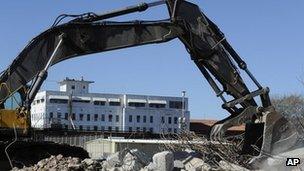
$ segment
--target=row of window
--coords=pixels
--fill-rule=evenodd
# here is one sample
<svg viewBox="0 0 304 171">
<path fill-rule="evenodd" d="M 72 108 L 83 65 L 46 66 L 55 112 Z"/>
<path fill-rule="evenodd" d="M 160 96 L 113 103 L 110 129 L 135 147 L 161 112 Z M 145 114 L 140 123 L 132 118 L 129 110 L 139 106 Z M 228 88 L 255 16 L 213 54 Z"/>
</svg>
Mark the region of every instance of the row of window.
<svg viewBox="0 0 304 171">
<path fill-rule="evenodd" d="M 113 115 L 111 114 L 106 117 L 105 114 L 101 114 L 99 118 L 99 116 L 98 114 L 94 114 L 92 120 L 95 121 L 99 121 L 99 119 L 100 117 L 100 121 L 104 121 L 113 122 Z M 79 116 L 77 120 L 82 121 L 86 120 L 87 121 L 91 121 L 91 114 L 79 114 Z M 136 122 L 139 123 L 147 123 L 147 116 L 136 115 Z M 167 123 L 170 124 L 175 123 L 173 124 L 178 124 L 178 117 L 167 117 Z M 119 115 L 115 115 L 115 122 L 119 122 L 120 120 L 120 119 Z M 161 119 L 161 123 L 165 124 L 166 122 L 166 120 L 164 116 L 162 116 Z M 72 120 L 76 120 L 76 114 L 74 113 L 72 113 L 71 118 Z M 53 112 L 50 112 L 49 115 L 50 121 L 53 117 L 54 119 L 54 115 Z M 129 122 L 132 123 L 133 121 L 133 115 L 129 115 Z M 67 113 L 65 113 L 64 119 L 68 120 L 69 118 L 69 114 Z M 62 118 L 62 114 L 59 112 L 57 112 L 57 118 Z M 153 123 L 153 116 L 150 116 L 149 118 L 149 122 L 152 123 Z"/>
<path fill-rule="evenodd" d="M 141 117 L 142 116 L 138 115 L 136 117 L 136 122 L 139 123 L 141 122 Z M 143 116 L 142 118 L 142 122 L 145 123 L 147 122 L 147 116 Z M 133 121 L 133 115 L 129 115 L 129 122 L 132 123 Z M 149 118 L 149 122 L 152 123 L 153 123 L 153 116 L 150 116 Z"/>
<path fill-rule="evenodd" d="M 61 104 L 68 104 L 68 100 L 66 99 L 50 99 L 50 103 Z M 90 100 L 89 100 L 73 99 L 72 102 L 79 103 L 90 103 Z M 104 101 L 94 101 L 93 105 L 94 103 L 94 105 L 105 106 L 106 102 Z M 119 102 L 109 102 L 109 106 L 121 106 L 121 103 Z"/>
<path fill-rule="evenodd" d="M 112 127 L 110 126 L 106 127 L 102 126 L 100 127 L 96 126 L 90 127 L 92 126 L 85 126 L 79 125 L 77 129 L 80 130 L 85 130 L 89 131 L 91 130 L 96 131 L 100 130 L 101 131 L 114 131 L 118 132 L 119 131 L 119 127 Z M 146 127 L 136 127 L 136 129 L 133 129 L 133 127 L 128 127 L 128 131 L 131 132 L 149 132 L 153 133 L 154 131 L 153 127 L 148 128 Z M 171 129 L 173 128 L 167 128 L 167 132 L 172 133 L 172 132 L 177 133 L 177 128 Z M 68 125 L 65 125 L 65 129 L 68 129 Z M 162 132 L 165 132 L 165 130 L 163 127 Z M 94 129 L 91 129 L 92 128 Z"/>
<path fill-rule="evenodd" d="M 183 103 L 180 101 L 169 101 L 169 108 L 180 109 L 182 109 Z M 61 104 L 67 104 L 68 102 L 68 100 L 66 99 L 50 99 L 50 103 Z M 130 102 L 129 101 L 128 106 L 133 107 L 146 107 L 146 103 L 136 102 Z M 166 108 L 166 104 L 153 103 L 149 103 L 148 107 L 149 106 L 151 108 Z M 96 105 L 101 106 L 105 106 L 106 104 L 106 102 L 104 101 L 93 101 L 93 104 Z M 73 99 L 72 102 L 83 103 L 90 103 L 90 101 L 89 100 L 85 100 Z M 110 101 L 109 104 L 109 106 L 121 106 L 121 102 L 116 102 Z M 36 100 L 33 104 L 43 103 L 44 101 L 44 99 L 40 99 L 42 100 Z"/>
<path fill-rule="evenodd" d="M 145 132 L 147 132 L 148 131 L 146 127 L 141 127 L 143 128 L 139 127 L 136 127 L 136 130 L 132 130 L 134 129 L 131 127 L 129 127 L 128 130 L 130 132 L 137 131 L 135 132 L 142 132 L 140 131 Z M 171 129 L 173 128 L 169 128 L 168 127 L 167 132 L 172 133 L 172 131 L 175 133 L 177 133 L 177 128 Z M 149 128 L 149 132 L 153 133 L 153 128 L 151 128 L 153 127 Z M 165 130 L 163 127 L 162 132 L 165 132 Z"/>
<path fill-rule="evenodd" d="M 93 122 L 94 121 L 98 121 L 99 120 L 99 116 L 98 114 L 94 114 L 92 119 L 91 116 L 91 114 L 79 114 L 78 118 L 76 120 L 76 114 L 74 113 L 73 112 L 71 116 L 70 116 L 72 120 L 85 121 L 85 120 L 87 121 L 91 121 L 91 118 Z M 112 114 L 108 115 L 107 120 L 107 121 L 112 122 L 113 120 L 113 116 Z M 102 121 L 106 121 L 105 113 L 104 115 L 103 113 L 100 117 L 101 122 Z M 50 121 L 53 117 L 54 119 L 54 114 L 55 113 L 51 112 L 49 114 Z M 70 114 L 66 113 L 65 112 L 64 119 L 68 120 L 69 119 L 69 115 Z M 119 115 L 115 115 L 115 122 L 119 122 L 120 118 L 119 120 Z M 59 112 L 57 112 L 57 118 L 62 118 L 62 114 Z"/>
<path fill-rule="evenodd" d="M 141 123 L 141 119 L 143 123 L 146 123 L 147 121 L 147 116 L 142 116 L 141 118 L 141 115 L 137 115 L 136 117 L 136 121 L 137 123 Z M 172 117 L 168 117 L 167 122 L 168 124 L 172 124 Z M 178 124 L 178 117 L 175 117 L 173 118 L 174 124 Z M 129 122 L 132 123 L 133 121 L 133 115 L 129 115 Z M 161 121 L 164 125 L 165 121 L 165 117 L 163 117 L 165 116 L 161 117 Z M 153 123 L 153 116 L 150 116 L 149 121 L 151 123 Z"/>
</svg>

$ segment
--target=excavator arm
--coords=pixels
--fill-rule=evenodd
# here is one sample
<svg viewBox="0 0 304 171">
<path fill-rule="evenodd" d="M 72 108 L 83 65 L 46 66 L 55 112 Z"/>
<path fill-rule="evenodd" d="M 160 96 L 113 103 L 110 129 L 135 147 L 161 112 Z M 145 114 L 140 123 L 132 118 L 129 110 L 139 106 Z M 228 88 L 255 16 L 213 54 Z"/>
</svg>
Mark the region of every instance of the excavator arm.
<svg viewBox="0 0 304 171">
<path fill-rule="evenodd" d="M 0 92 L 0 103 L 4 101 L 12 93 L 19 89 L 35 78 L 41 70 L 45 68 L 60 40 L 62 40 L 62 44 L 58 48 L 51 63 L 53 65 L 64 60 L 84 55 L 106 51 L 123 48 L 147 44 L 165 42 L 170 40 L 176 37 L 178 32 L 178 28 L 168 21 L 157 21 L 153 22 L 137 21 L 132 22 L 125 22 L 121 23 L 115 22 L 85 23 L 69 23 L 54 27 L 44 32 L 32 40 L 28 46 L 22 51 L 5 72 L 1 75 L 0 80 L 2 84 Z"/>
<path fill-rule="evenodd" d="M 181 0 L 168 0 L 147 4 L 143 4 L 112 12 L 100 15 L 94 14 L 90 14 L 79 16 L 69 22 L 60 25 L 56 25 L 42 33 L 32 40 L 29 44 L 18 56 L 4 73 L 0 76 L 0 104 L 4 102 L 12 93 L 18 91 L 32 80 L 32 84 L 26 96 L 25 109 L 29 110 L 30 104 L 47 75 L 47 70 L 50 66 L 67 59 L 94 53 L 154 43 L 163 43 L 171 40 L 177 38 L 184 44 L 192 59 L 209 83 L 215 92 L 223 101 L 223 108 L 230 112 L 231 116 L 219 122 L 211 132 L 212 138 L 221 138 L 225 130 L 232 126 L 248 122 L 255 122 L 258 117 L 269 116 L 278 116 L 271 105 L 269 98 L 269 89 L 262 87 L 249 71 L 246 64 L 233 49 L 227 41 L 224 35 L 212 21 L 200 11 L 198 6 L 189 2 Z M 140 21 L 118 22 L 106 21 L 106 19 L 133 12 L 146 10 L 148 7 L 161 4 L 165 1 L 169 11 L 170 19 L 158 21 Z M 279 136 L 272 138 L 274 128 L 268 131 L 267 123 L 263 131 L 268 133 L 264 138 L 262 150 L 267 152 L 271 152 L 274 140 L 279 141 L 281 137 L 285 139 L 295 131 L 290 131 L 288 135 L 284 136 Z M 256 85 L 258 89 L 251 92 L 246 85 L 241 77 L 239 69 L 244 70 Z M 285 125 L 291 130 L 288 122 L 280 117 L 276 117 L 276 119 L 268 119 L 268 124 L 280 120 L 281 125 Z M 260 97 L 262 102 L 262 106 L 258 106 L 255 97 Z M 233 100 L 227 101 L 225 96 L 232 96 Z M 217 85 L 220 84 L 221 88 Z"/>
</svg>

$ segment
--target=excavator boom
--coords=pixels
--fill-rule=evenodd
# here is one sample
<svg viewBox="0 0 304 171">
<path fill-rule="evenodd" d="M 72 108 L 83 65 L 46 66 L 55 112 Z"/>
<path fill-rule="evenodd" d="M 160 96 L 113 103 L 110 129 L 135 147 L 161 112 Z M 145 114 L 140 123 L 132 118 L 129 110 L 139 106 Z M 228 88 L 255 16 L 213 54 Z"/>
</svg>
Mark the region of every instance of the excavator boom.
<svg viewBox="0 0 304 171">
<path fill-rule="evenodd" d="M 163 43 L 171 40 L 177 38 L 184 44 L 193 61 L 202 73 L 217 95 L 223 100 L 223 107 L 232 115 L 217 124 L 211 133 L 211 138 L 221 138 L 224 131 L 232 126 L 241 124 L 247 122 L 255 122 L 257 118 L 269 115 L 278 115 L 273 109 L 268 95 L 269 89 L 261 86 L 248 69 L 246 64 L 232 48 L 221 31 L 206 15 L 202 13 L 197 5 L 183 0 L 168 0 L 147 4 L 142 4 L 100 15 L 89 13 L 82 15 L 76 16 L 76 18 L 66 23 L 59 25 L 61 19 L 55 22 L 54 26 L 39 35 L 32 40 L 18 56 L 4 73 L 0 77 L 0 104 L 2 103 L 15 92 L 19 90 L 33 80 L 33 84 L 28 92 L 26 98 L 27 104 L 26 109 L 29 110 L 31 102 L 42 83 L 46 77 L 48 67 L 64 60 L 89 54 L 142 45 L 156 43 Z M 168 20 L 115 22 L 104 20 L 114 17 L 138 11 L 143 11 L 152 6 L 161 4 L 166 1 L 170 17 Z M 263 133 L 267 132 L 266 138 L 263 143 L 262 149 L 267 152 L 271 152 L 271 144 L 274 144 L 273 140 L 279 141 L 280 137 L 271 138 L 275 128 L 267 129 L 267 122 Z M 251 92 L 246 85 L 241 77 L 239 69 L 244 70 L 256 85 L 258 89 Z M 292 129 L 284 119 L 276 117 L 275 120 L 268 119 L 268 123 L 277 120 L 280 120 L 281 125 L 286 125 L 289 130 Z M 262 106 L 258 106 L 255 97 L 260 97 L 262 102 Z M 233 96 L 233 100 L 227 101 L 225 96 Z M 295 131 L 290 131 L 284 138 L 284 139 Z M 217 85 L 220 84 L 221 88 Z"/>
</svg>

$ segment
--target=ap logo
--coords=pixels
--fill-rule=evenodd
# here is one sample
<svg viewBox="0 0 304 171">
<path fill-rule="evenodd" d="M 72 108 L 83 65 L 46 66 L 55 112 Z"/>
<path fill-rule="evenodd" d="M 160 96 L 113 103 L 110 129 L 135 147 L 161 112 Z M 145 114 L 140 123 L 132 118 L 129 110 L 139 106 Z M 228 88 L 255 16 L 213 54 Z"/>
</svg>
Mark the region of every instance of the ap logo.
<svg viewBox="0 0 304 171">
<path fill-rule="evenodd" d="M 298 158 L 287 158 L 286 165 L 287 166 L 298 166 L 296 165 L 300 164 L 300 159 Z"/>
</svg>

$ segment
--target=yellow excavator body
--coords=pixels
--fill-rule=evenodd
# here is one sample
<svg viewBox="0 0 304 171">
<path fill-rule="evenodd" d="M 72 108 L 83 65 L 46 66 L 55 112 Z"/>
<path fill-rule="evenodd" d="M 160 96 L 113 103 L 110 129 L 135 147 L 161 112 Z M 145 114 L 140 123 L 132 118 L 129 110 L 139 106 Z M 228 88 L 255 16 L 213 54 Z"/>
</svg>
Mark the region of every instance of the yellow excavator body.
<svg viewBox="0 0 304 171">
<path fill-rule="evenodd" d="M 20 110 L 16 109 L 11 110 L 9 109 L 0 109 L 0 128 L 3 129 L 13 129 L 15 128 L 19 130 L 20 129 L 24 130 L 28 130 L 30 127 L 30 123 L 27 118 L 26 115 L 27 114 L 20 113 Z"/>
</svg>

